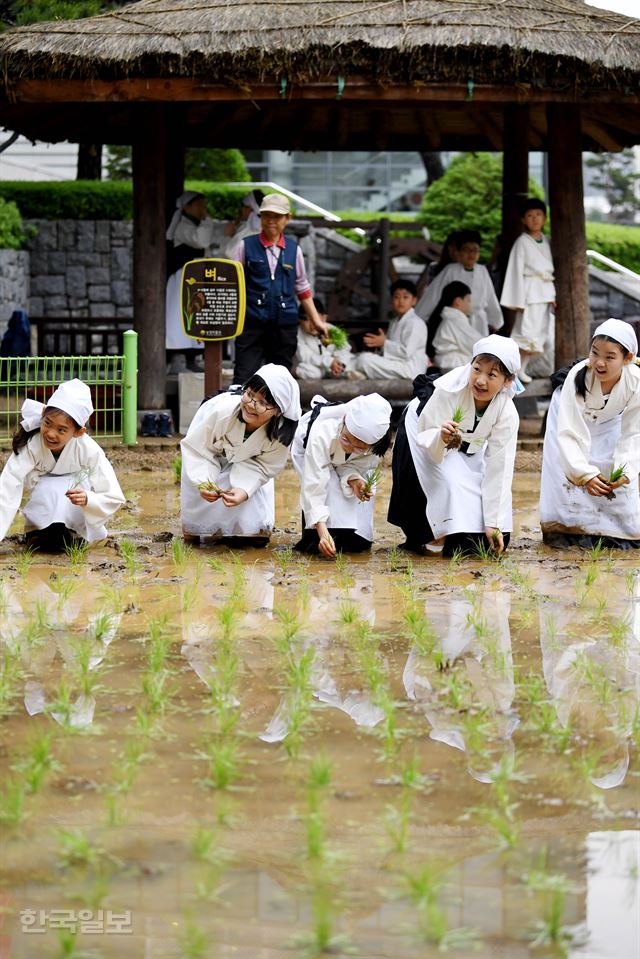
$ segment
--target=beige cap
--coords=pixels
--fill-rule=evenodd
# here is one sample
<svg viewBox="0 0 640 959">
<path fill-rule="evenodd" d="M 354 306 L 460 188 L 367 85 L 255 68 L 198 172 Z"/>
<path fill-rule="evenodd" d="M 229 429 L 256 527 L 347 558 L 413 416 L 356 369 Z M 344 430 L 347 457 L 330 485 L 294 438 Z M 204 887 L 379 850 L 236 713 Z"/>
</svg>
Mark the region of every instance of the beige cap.
<svg viewBox="0 0 640 959">
<path fill-rule="evenodd" d="M 282 215 L 286 215 L 290 214 L 289 200 L 283 195 L 274 193 L 265 196 L 260 205 L 259 213 L 272 212 Z"/>
</svg>

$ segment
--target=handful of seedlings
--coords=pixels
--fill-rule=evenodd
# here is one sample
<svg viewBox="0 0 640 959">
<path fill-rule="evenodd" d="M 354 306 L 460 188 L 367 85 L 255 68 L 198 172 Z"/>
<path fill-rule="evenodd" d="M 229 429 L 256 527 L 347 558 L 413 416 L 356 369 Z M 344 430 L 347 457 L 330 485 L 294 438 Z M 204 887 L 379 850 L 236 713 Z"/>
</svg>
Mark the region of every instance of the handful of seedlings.
<svg viewBox="0 0 640 959">
<path fill-rule="evenodd" d="M 382 475 L 382 468 L 380 464 L 366 474 L 364 487 L 360 495 L 361 502 L 365 502 L 373 491 L 374 487 L 379 483 Z"/>
<path fill-rule="evenodd" d="M 327 335 L 323 340 L 324 346 L 333 345 L 336 349 L 340 350 L 344 349 L 348 344 L 349 338 L 347 331 L 343 328 L 339 326 L 332 326 L 329 330 Z"/>
<path fill-rule="evenodd" d="M 610 484 L 616 483 L 625 473 L 626 463 L 621 466 L 613 469 L 607 481 Z M 604 496 L 609 500 L 614 500 L 616 497 L 615 491 L 611 490 Z"/>
<path fill-rule="evenodd" d="M 457 428 L 456 431 L 448 441 L 445 447 L 448 450 L 456 450 L 460 448 L 462 441 L 462 432 Z M 464 409 L 457 405 L 452 414 L 452 422 L 458 427 L 464 416 Z"/>
<path fill-rule="evenodd" d="M 198 489 L 213 493 L 220 495 L 224 492 L 218 485 L 209 480 L 208 481 L 198 484 Z"/>
</svg>

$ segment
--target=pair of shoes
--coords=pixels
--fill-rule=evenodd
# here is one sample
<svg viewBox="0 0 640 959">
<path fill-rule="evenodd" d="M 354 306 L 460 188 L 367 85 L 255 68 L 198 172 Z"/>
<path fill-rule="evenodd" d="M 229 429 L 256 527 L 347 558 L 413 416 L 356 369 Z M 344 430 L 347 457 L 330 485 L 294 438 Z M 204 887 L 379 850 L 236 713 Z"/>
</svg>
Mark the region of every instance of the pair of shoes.
<svg viewBox="0 0 640 959">
<path fill-rule="evenodd" d="M 173 435 L 173 426 L 170 414 L 166 413 L 157 414 L 149 413 L 145 413 L 142 420 L 141 429 L 141 436 L 146 437 L 154 436 L 168 438 Z"/>
<path fill-rule="evenodd" d="M 525 385 L 532 383 L 532 377 L 527 374 L 526 372 L 521 370 L 516 374 L 521 383 Z"/>
<path fill-rule="evenodd" d="M 357 370 L 350 370 L 346 372 L 346 377 L 348 380 L 357 381 L 365 380 L 367 378 L 365 374 Z"/>
</svg>

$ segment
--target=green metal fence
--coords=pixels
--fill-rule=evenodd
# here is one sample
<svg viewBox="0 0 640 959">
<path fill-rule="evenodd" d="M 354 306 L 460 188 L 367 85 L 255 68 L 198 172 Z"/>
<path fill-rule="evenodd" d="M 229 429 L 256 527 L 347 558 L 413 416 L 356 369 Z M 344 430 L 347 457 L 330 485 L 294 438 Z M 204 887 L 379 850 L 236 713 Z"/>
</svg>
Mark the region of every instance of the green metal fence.
<svg viewBox="0 0 640 959">
<path fill-rule="evenodd" d="M 137 430 L 137 332 L 125 331 L 124 336 L 123 356 L 0 357 L 0 442 L 9 440 L 19 424 L 22 403 L 28 397 L 44 403 L 61 382 L 74 378 L 80 379 L 90 387 L 94 406 L 94 413 L 89 423 L 90 434 L 96 439 L 117 438 L 127 445 L 135 445 Z"/>
</svg>

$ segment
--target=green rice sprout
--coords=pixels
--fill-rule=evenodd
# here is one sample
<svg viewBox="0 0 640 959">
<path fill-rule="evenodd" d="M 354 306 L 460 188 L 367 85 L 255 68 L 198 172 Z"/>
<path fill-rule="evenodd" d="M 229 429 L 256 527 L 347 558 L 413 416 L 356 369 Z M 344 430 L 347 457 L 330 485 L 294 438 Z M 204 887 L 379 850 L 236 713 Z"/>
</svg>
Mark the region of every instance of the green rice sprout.
<svg viewBox="0 0 640 959">
<path fill-rule="evenodd" d="M 215 483 L 210 480 L 206 481 L 198 484 L 198 489 L 213 493 L 219 494 L 223 492 L 221 488 Z"/>
<path fill-rule="evenodd" d="M 373 492 L 375 487 L 379 484 L 382 476 L 382 465 L 380 464 L 366 473 L 364 489 L 362 491 L 361 498 L 364 499 L 369 494 Z"/>
<path fill-rule="evenodd" d="M 27 547 L 16 557 L 15 564 L 17 572 L 21 579 L 25 578 L 36 560 L 36 554 L 33 548 Z"/>
<path fill-rule="evenodd" d="M 455 450 L 460 448 L 462 441 L 462 434 L 459 425 L 464 417 L 464 408 L 460 406 L 456 406 L 452 414 L 452 421 L 456 427 L 456 431 L 449 439 L 445 447 L 448 450 Z"/>
<path fill-rule="evenodd" d="M 141 568 L 141 563 L 138 557 L 138 548 L 136 543 L 131 540 L 121 539 L 119 542 L 119 549 L 127 572 L 134 578 Z"/>
<path fill-rule="evenodd" d="M 331 325 L 329 327 L 327 339 L 328 343 L 333 346 L 338 350 L 342 350 L 347 347 L 349 340 L 349 334 L 344 328 L 337 325 Z"/>
<path fill-rule="evenodd" d="M 75 540 L 65 546 L 65 553 L 69 559 L 72 569 L 77 570 L 81 568 L 86 564 L 88 553 L 88 544 L 83 540 Z"/>
<path fill-rule="evenodd" d="M 57 832 L 59 849 L 58 861 L 61 865 L 66 867 L 74 865 L 96 865 L 105 854 L 101 847 L 95 845 L 83 831 L 78 829 L 62 829 Z"/>
<path fill-rule="evenodd" d="M 172 540 L 171 547 L 172 561 L 177 573 L 181 576 L 193 554 L 193 550 L 191 546 L 187 544 L 180 537 L 176 537 Z"/>
<path fill-rule="evenodd" d="M 279 572 L 283 577 L 287 573 L 294 560 L 294 552 L 292 546 L 285 546 L 273 551 L 273 556 L 275 564 Z"/>
<path fill-rule="evenodd" d="M 24 782 L 15 779 L 7 782 L 0 794 L 0 822 L 7 826 L 14 826 L 18 825 L 26 818 L 27 814 L 24 808 L 25 788 Z"/>
<path fill-rule="evenodd" d="M 174 480 L 176 484 L 180 484 L 181 480 L 182 464 L 182 460 L 180 454 L 179 454 L 174 457 L 171 464 L 171 468 L 174 476 Z"/>
<path fill-rule="evenodd" d="M 91 477 L 92 471 L 90 467 L 85 467 L 74 473 L 71 474 L 68 487 L 68 491 L 75 489 L 82 488 L 84 483 L 88 483 Z"/>
<path fill-rule="evenodd" d="M 464 408 L 458 405 L 455 408 L 452 414 L 452 422 L 458 425 L 461 423 L 464 417 Z"/>
</svg>

